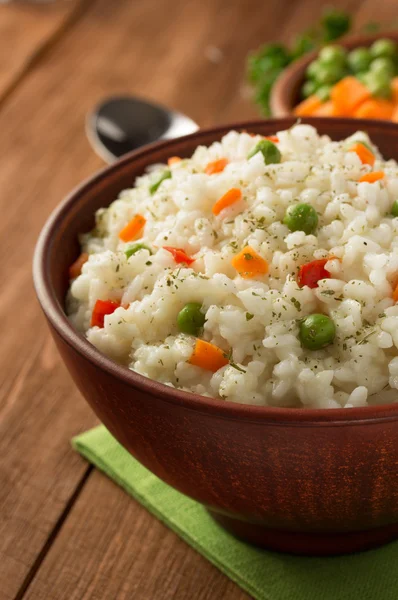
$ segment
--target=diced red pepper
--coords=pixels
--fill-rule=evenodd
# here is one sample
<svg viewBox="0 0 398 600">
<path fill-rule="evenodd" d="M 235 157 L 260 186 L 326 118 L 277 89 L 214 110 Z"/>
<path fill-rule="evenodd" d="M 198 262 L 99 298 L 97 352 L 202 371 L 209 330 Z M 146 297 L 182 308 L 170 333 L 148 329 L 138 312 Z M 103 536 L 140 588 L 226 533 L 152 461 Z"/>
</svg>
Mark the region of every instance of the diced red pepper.
<svg viewBox="0 0 398 600">
<path fill-rule="evenodd" d="M 315 260 L 301 266 L 299 270 L 297 281 L 300 287 L 307 286 L 311 288 L 315 288 L 318 287 L 318 281 L 324 279 L 331 277 L 330 273 L 325 269 L 325 264 L 332 258 L 326 258 L 324 259 Z"/>
<path fill-rule="evenodd" d="M 112 301 L 106 300 L 105 301 L 101 300 L 97 300 L 92 313 L 91 324 L 92 327 L 97 326 L 103 329 L 104 325 L 104 319 L 105 315 L 112 314 L 115 310 L 121 306 L 120 303 Z"/>
<path fill-rule="evenodd" d="M 174 259 L 177 264 L 184 263 L 188 265 L 192 264 L 195 260 L 187 255 L 185 251 L 183 249 L 164 246 L 163 248 L 172 254 L 172 255 Z"/>
</svg>

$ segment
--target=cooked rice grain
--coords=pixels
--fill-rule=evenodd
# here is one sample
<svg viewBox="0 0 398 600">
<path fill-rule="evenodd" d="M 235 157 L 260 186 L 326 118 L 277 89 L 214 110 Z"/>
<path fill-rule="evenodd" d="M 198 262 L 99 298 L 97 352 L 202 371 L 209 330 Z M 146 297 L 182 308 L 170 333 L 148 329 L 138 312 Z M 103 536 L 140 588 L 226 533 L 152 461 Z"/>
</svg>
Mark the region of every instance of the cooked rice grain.
<svg viewBox="0 0 398 600">
<path fill-rule="evenodd" d="M 108 208 L 97 211 L 95 230 L 81 237 L 82 250 L 90 255 L 68 293 L 68 308 L 71 321 L 100 351 L 135 371 L 170 386 L 234 402 L 269 406 L 319 408 L 355 407 L 375 403 L 397 401 L 398 375 L 398 307 L 392 297 L 398 274 L 398 218 L 391 217 L 391 206 L 398 197 L 398 167 L 394 161 L 384 161 L 365 133 L 359 132 L 342 142 L 333 142 L 306 124 L 276 133 L 283 162 L 266 166 L 261 152 L 247 160 L 247 156 L 261 137 L 232 131 L 209 147 L 198 147 L 192 157 L 171 165 L 171 178 L 164 180 L 152 196 L 148 189 L 167 167 L 158 164 L 135 182 L 135 187 L 124 191 Z M 177 313 L 189 302 L 200 303 L 207 317 L 201 337 L 227 352 L 231 363 L 214 373 L 188 363 L 196 338 L 177 331 Z M 304 350 L 298 336 L 299 319 L 314 312 L 328 314 L 334 321 L 337 333 L 334 343 L 319 351 Z M 288 206 L 299 201 L 314 206 L 320 220 L 314 234 L 291 232 L 282 221 Z M 269 263 L 269 273 L 250 279 L 241 278 L 231 264 L 232 258 L 248 244 Z M 120 241 L 119 233 L 137 212 L 147 219 L 141 241 L 154 251 L 143 249 L 127 258 L 124 251 L 132 244 Z M 331 277 L 320 281 L 317 288 L 297 286 L 298 267 L 312 260 L 334 256 L 325 266 Z M 372 168 L 362 164 L 356 153 L 347 151 L 354 140 L 368 143 L 377 157 L 373 170 L 385 171 L 385 178 L 375 183 L 358 183 L 358 179 Z M 118 301 L 123 305 L 105 318 L 104 328 L 90 327 L 91 313 L 97 299 Z M 242 190 L 242 199 L 215 216 L 211 207 L 232 187 Z M 181 248 L 196 261 L 192 265 L 176 264 L 173 255 L 162 246 Z M 223 157 L 229 162 L 222 172 L 207 176 L 205 165 Z"/>
</svg>

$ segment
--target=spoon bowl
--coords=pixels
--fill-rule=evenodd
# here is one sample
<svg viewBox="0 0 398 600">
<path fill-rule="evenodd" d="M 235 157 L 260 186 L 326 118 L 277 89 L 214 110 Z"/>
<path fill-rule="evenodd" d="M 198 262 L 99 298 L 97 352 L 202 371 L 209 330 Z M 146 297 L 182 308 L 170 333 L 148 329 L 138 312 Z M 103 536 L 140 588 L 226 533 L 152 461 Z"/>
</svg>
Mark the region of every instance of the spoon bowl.
<svg viewBox="0 0 398 600">
<path fill-rule="evenodd" d="M 100 103 L 88 114 L 86 122 L 86 130 L 89 141 L 99 156 L 109 163 L 113 162 L 129 152 L 156 141 L 172 139 L 193 133 L 199 129 L 198 125 L 191 119 L 183 114 L 166 108 L 160 105 L 136 97 L 126 96 L 108 98 Z"/>
</svg>

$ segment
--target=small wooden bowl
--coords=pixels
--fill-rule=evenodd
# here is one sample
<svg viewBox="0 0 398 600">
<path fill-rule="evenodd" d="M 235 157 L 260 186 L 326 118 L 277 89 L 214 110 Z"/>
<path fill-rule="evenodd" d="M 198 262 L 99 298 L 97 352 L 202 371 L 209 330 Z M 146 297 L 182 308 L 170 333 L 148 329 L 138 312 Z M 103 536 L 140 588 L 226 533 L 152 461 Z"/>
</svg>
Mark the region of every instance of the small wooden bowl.
<svg viewBox="0 0 398 600">
<path fill-rule="evenodd" d="M 60 353 L 78 387 L 97 415 L 119 442 L 140 462 L 168 484 L 207 507 L 215 519 L 235 535 L 253 543 L 276 550 L 304 554 L 331 554 L 361 550 L 398 538 L 398 404 L 334 410 L 261 407 L 222 401 L 175 389 L 136 373 L 106 357 L 75 330 L 65 313 L 65 295 L 68 288 L 68 268 L 79 253 L 78 234 L 93 227 L 95 210 L 108 205 L 153 163 L 165 162 L 171 156 L 190 157 L 197 145 L 209 145 L 233 129 L 268 135 L 292 126 L 296 120 L 288 118 L 250 123 L 236 123 L 198 132 L 192 135 L 148 146 L 130 154 L 85 182 L 57 207 L 45 225 L 35 250 L 34 277 L 37 294 Z M 384 122 L 337 119 L 302 119 L 315 125 L 321 134 L 328 134 L 335 140 L 341 139 L 364 127 L 386 157 L 398 159 L 398 127 Z"/>
<path fill-rule="evenodd" d="M 305 72 L 308 66 L 313 60 L 318 57 L 319 49 L 305 55 L 300 59 L 293 63 L 281 73 L 272 89 L 270 101 L 271 112 L 274 117 L 285 117 L 291 115 L 295 106 L 301 101 L 300 91 L 305 79 Z M 362 46 L 367 47 L 380 38 L 388 38 L 398 43 L 398 33 L 388 33 L 382 34 L 378 33 L 377 35 L 366 35 L 350 37 L 341 41 L 336 41 L 336 45 L 340 45 L 349 50 Z"/>
</svg>

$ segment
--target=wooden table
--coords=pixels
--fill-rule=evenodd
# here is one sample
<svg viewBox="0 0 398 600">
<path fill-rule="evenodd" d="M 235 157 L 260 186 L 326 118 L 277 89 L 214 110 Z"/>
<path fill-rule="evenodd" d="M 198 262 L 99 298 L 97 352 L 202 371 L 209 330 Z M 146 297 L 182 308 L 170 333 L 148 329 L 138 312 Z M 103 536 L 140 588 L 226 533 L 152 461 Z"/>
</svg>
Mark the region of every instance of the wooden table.
<svg viewBox="0 0 398 600">
<path fill-rule="evenodd" d="M 94 470 L 69 448 L 70 437 L 96 424 L 95 417 L 77 392 L 56 352 L 35 299 L 31 279 L 31 259 L 35 241 L 46 216 L 72 187 L 103 165 L 87 144 L 83 125 L 86 112 L 103 96 L 127 91 L 151 98 L 187 113 L 202 126 L 258 116 L 242 80 L 246 52 L 263 42 L 277 37 L 286 40 L 319 17 L 323 3 L 318 0 L 133 0 L 59 0 L 53 5 L 0 5 L 0 182 L 2 263 L 0 360 L 1 364 L 0 417 L 0 600 L 49 600 L 212 599 L 241 599 L 249 597 L 103 475 Z M 355 11 L 358 26 L 372 19 L 389 23 L 396 18 L 396 0 L 343 0 L 334 4 Z"/>
</svg>

